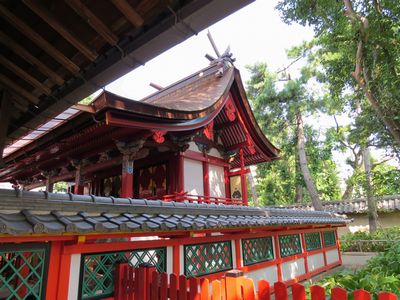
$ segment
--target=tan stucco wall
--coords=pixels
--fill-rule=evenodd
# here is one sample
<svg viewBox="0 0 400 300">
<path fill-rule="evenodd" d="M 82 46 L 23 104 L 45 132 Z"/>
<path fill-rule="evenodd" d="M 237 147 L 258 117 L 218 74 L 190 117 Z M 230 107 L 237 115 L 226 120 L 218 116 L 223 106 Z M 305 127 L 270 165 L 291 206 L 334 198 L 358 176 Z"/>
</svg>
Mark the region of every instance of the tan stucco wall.
<svg viewBox="0 0 400 300">
<path fill-rule="evenodd" d="M 369 227 L 368 224 L 368 214 L 347 214 L 347 217 L 355 220 L 346 226 L 348 227 L 343 227 L 339 228 L 338 232 L 339 236 L 349 232 L 363 231 L 367 231 Z M 382 212 L 378 213 L 378 227 L 385 228 L 396 226 L 400 226 L 400 210 L 395 212 L 386 213 Z"/>
</svg>

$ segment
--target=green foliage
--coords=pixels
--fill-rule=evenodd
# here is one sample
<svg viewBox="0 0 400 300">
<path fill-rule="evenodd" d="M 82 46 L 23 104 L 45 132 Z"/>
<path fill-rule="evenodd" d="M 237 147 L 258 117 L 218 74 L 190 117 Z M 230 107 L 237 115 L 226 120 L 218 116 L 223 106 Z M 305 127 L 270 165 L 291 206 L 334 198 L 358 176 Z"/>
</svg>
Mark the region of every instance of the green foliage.
<svg viewBox="0 0 400 300">
<path fill-rule="evenodd" d="M 56 193 L 66 193 L 68 189 L 68 184 L 65 182 L 58 182 L 56 183 L 55 183 L 53 187 L 53 191 Z"/>
<path fill-rule="evenodd" d="M 356 252 L 360 251 L 367 252 L 382 252 L 386 249 L 390 247 L 394 242 L 400 243 L 400 227 L 392 227 L 390 228 L 381 228 L 372 233 L 366 232 L 361 232 L 349 233 L 341 237 L 340 242 L 341 250 L 345 252 Z M 374 242 L 374 240 L 381 240 L 386 242 Z M 357 242 L 361 240 L 366 242 Z"/>
<path fill-rule="evenodd" d="M 352 292 L 357 289 L 364 289 L 373 294 L 374 299 L 377 299 L 377 293 L 384 291 L 395 293 L 398 296 L 400 296 L 400 242 L 393 244 L 384 252 L 379 253 L 378 255 L 368 261 L 367 265 L 364 267 L 355 271 L 345 270 L 326 277 L 316 284 L 325 287 L 329 294 L 332 288 L 337 287 L 345 288 L 347 291 Z"/>
<path fill-rule="evenodd" d="M 262 129 L 276 146 L 281 149 L 281 160 L 259 165 L 257 169 L 257 189 L 261 205 L 284 204 L 292 204 L 296 196 L 296 186 L 301 186 L 304 195 L 303 199 L 308 202 L 310 200 L 299 168 L 296 147 L 296 112 L 301 111 L 305 116 L 316 114 L 321 106 L 321 102 L 307 91 L 307 76 L 303 76 L 298 80 L 290 80 L 283 84 L 279 83 L 277 76 L 268 71 L 266 64 L 259 63 L 248 67 L 251 73 L 251 77 L 247 84 L 247 93 L 251 102 L 256 118 Z M 324 200 L 335 200 L 340 197 L 339 180 L 337 175 L 336 166 L 332 158 L 332 146 L 324 142 L 314 128 L 304 125 L 304 131 L 306 142 L 306 150 L 310 171 L 317 187 L 320 197 Z"/>
</svg>

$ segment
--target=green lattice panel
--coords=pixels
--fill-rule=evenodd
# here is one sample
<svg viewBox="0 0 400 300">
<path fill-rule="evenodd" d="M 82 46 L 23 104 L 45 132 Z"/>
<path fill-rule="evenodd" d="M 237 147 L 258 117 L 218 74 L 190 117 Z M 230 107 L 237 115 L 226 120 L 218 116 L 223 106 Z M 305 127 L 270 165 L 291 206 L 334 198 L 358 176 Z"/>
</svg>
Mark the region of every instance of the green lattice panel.
<svg viewBox="0 0 400 300">
<path fill-rule="evenodd" d="M 333 231 L 326 231 L 322 234 L 324 234 L 324 245 L 325 247 L 332 246 L 336 245 L 336 241 L 335 232 Z"/>
<path fill-rule="evenodd" d="M 254 264 L 259 262 L 268 261 L 274 259 L 273 244 L 272 237 L 260 237 L 262 238 L 246 239 L 242 239 L 242 253 L 244 265 L 249 265 Z"/>
<path fill-rule="evenodd" d="M 43 290 L 45 289 L 44 280 L 46 265 L 46 249 L 36 249 L 12 250 L 3 251 L 0 247 L 0 293 L 3 297 L 1 299 L 11 300 L 30 299 L 42 299 L 43 295 Z"/>
<path fill-rule="evenodd" d="M 126 252 L 117 252 L 93 254 L 83 256 L 83 272 L 81 284 L 81 299 L 96 299 L 102 297 L 111 296 L 114 290 L 114 274 L 115 264 L 121 262 L 129 262 L 132 266 L 137 267 L 142 263 L 149 263 L 155 266 L 159 272 L 166 272 L 166 248 L 157 248 L 155 249 L 146 249 L 134 250 Z"/>
<path fill-rule="evenodd" d="M 280 255 L 281 257 L 285 257 L 301 253 L 302 252 L 300 236 L 299 234 L 294 234 L 292 235 L 285 235 L 279 236 L 279 241 Z"/>
<path fill-rule="evenodd" d="M 185 276 L 200 276 L 232 269 L 232 258 L 231 241 L 224 241 L 222 242 L 208 243 L 204 244 L 186 245 L 184 246 L 185 260 Z"/>
<path fill-rule="evenodd" d="M 321 237 L 319 232 L 314 232 L 310 233 L 306 233 L 304 234 L 306 246 L 306 250 L 309 251 L 310 251 L 322 248 Z"/>
</svg>

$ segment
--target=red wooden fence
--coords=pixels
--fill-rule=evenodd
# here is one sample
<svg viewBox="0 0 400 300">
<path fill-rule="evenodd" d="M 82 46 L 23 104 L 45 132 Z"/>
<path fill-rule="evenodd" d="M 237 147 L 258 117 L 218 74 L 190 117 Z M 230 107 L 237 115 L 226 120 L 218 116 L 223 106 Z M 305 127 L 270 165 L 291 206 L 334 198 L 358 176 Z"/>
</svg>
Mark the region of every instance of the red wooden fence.
<svg viewBox="0 0 400 300">
<path fill-rule="evenodd" d="M 126 264 L 117 265 L 115 281 L 115 294 L 114 299 L 119 300 L 270 300 L 271 296 L 272 288 L 266 280 L 260 280 L 258 283 L 258 292 L 255 291 L 253 280 L 243 276 L 243 272 L 235 270 L 227 272 L 222 280 L 215 280 L 210 283 L 208 279 L 187 278 L 182 275 L 159 273 L 151 266 L 146 266 L 137 268 L 133 268 Z M 275 300 L 289 300 L 287 285 L 281 282 L 275 282 L 273 288 L 275 296 Z M 292 300 L 306 300 L 306 291 L 303 285 L 296 283 L 292 285 Z M 311 300 L 325 300 L 326 296 L 325 289 L 320 286 L 315 285 L 310 287 Z M 331 300 L 348 300 L 348 293 L 345 289 L 339 288 L 333 288 L 331 292 Z M 353 292 L 354 300 L 371 300 L 372 296 L 369 292 L 360 289 Z M 387 292 L 382 292 L 378 294 L 378 300 L 397 300 L 397 295 Z"/>
</svg>

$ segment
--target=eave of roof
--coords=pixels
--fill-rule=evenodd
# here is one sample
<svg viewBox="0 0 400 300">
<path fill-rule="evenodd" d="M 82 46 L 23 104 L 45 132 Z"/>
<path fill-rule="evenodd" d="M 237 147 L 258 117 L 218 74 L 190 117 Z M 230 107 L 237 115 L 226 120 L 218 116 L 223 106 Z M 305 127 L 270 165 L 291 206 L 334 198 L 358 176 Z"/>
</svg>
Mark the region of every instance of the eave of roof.
<svg viewBox="0 0 400 300">
<path fill-rule="evenodd" d="M 0 190 L 1 201 L 0 206 L 0 233 L 12 235 L 47 234 L 83 234 L 117 232 L 190 230 L 234 228 L 249 228 L 282 225 L 286 226 L 297 225 L 325 225 L 344 226 L 348 220 L 326 212 L 303 212 L 294 210 L 272 209 L 225 205 L 167 202 L 150 200 L 89 196 L 66 194 L 53 194 L 42 192 L 33 192 L 5 190 Z"/>
</svg>

